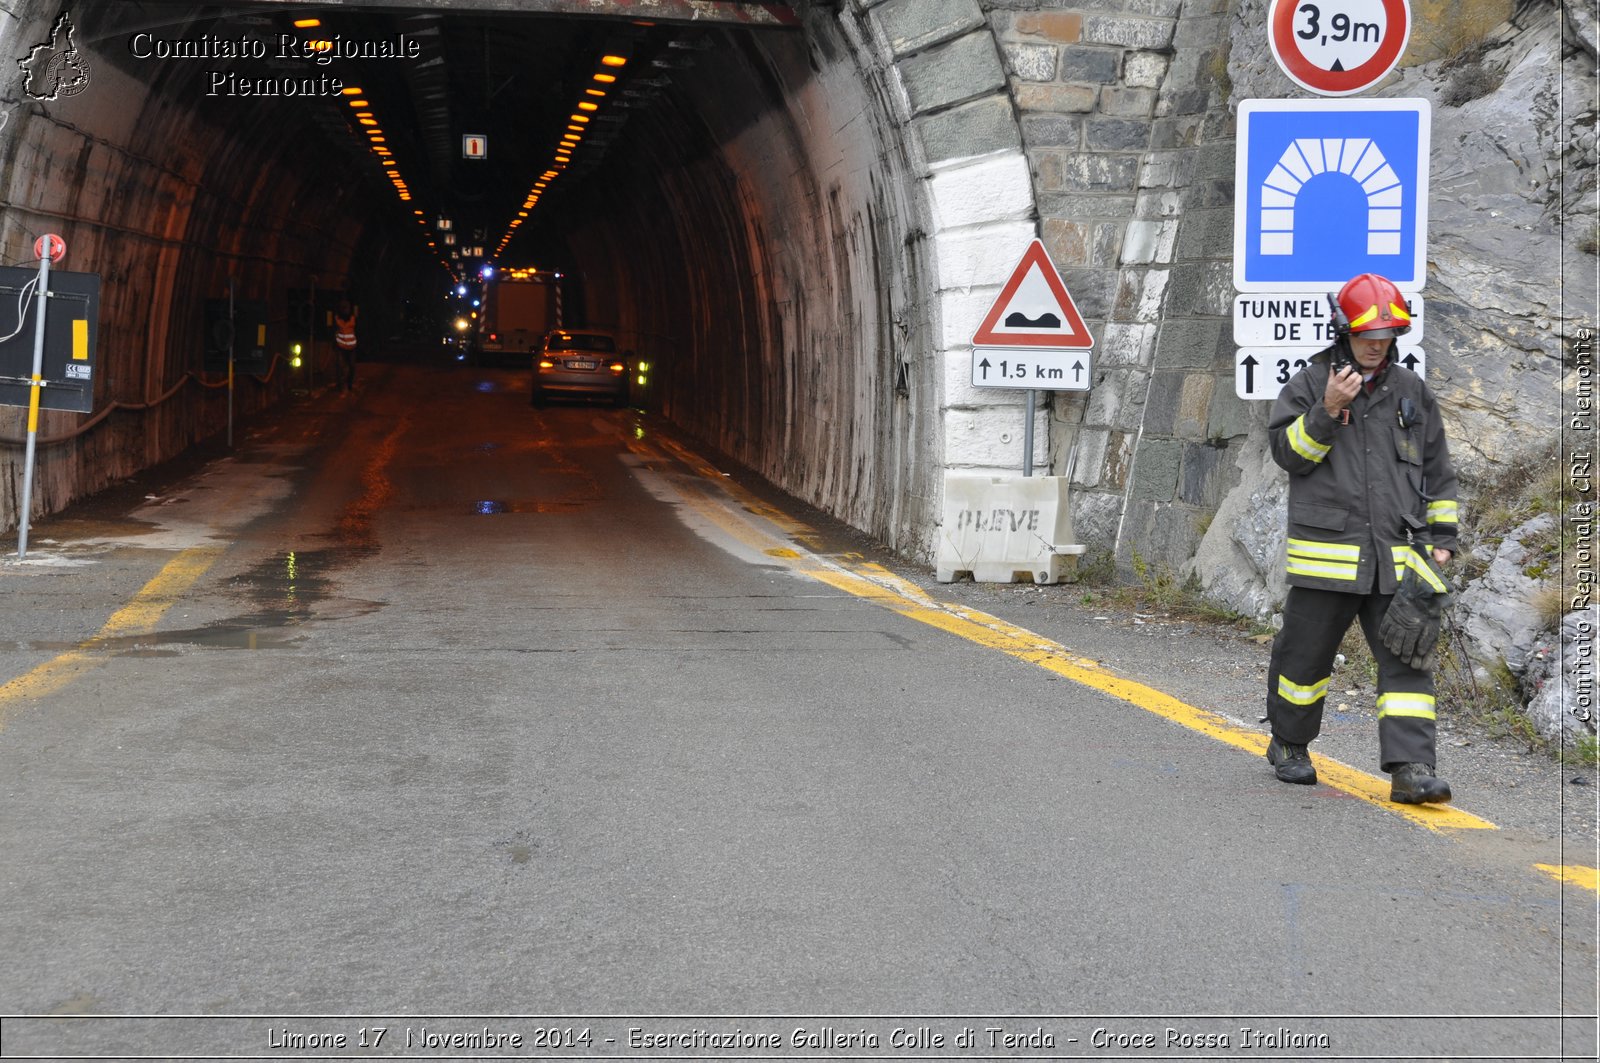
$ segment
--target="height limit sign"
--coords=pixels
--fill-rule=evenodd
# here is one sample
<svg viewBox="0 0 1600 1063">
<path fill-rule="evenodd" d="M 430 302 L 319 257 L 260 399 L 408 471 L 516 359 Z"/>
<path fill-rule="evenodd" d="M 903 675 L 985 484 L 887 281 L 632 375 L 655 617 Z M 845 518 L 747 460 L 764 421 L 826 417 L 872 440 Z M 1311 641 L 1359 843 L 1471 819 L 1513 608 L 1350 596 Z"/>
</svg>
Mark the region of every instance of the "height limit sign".
<svg viewBox="0 0 1600 1063">
<path fill-rule="evenodd" d="M 1323 96 L 1352 95 L 1375 85 L 1391 72 L 1407 46 L 1411 20 L 1408 0 L 1271 0 L 1268 15 L 1269 44 L 1281 69 L 1300 87 Z"/>
</svg>

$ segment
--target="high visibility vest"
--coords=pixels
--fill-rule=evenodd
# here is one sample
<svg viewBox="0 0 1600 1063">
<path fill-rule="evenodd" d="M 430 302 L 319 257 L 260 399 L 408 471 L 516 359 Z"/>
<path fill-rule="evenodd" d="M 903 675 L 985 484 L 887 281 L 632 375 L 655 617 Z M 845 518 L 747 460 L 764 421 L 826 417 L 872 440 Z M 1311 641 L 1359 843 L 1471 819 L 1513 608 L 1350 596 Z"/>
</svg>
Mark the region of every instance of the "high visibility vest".
<svg viewBox="0 0 1600 1063">
<path fill-rule="evenodd" d="M 355 329 L 355 315 L 348 318 L 342 318 L 336 315 L 334 320 L 336 328 L 335 341 L 340 348 L 349 349 L 355 348 L 357 344 Z"/>
</svg>

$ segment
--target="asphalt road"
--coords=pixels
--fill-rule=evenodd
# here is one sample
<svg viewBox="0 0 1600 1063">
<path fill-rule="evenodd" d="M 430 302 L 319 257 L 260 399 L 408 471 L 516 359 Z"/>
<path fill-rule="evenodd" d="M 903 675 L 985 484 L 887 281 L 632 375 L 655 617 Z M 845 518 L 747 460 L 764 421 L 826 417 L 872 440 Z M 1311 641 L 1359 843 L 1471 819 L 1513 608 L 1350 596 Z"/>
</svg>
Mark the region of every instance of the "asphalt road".
<svg viewBox="0 0 1600 1063">
<path fill-rule="evenodd" d="M 1256 750 L 1264 647 L 1153 615 L 1104 615 L 1072 587 L 944 586 L 699 451 L 640 413 L 579 405 L 529 409 L 525 378 L 509 371 L 375 365 L 354 397 L 316 396 L 246 430 L 231 454 L 147 477 L 33 527 L 29 558 L 0 561 L 0 793 L 0 1057 L 296 1058 L 430 1054 L 439 1057 L 1578 1059 L 1595 1057 L 1595 896 L 1534 866 L 1593 863 L 1593 793 L 1544 760 L 1446 735 L 1458 810 L 1407 811 L 1371 797 L 1373 726 L 1354 706 L 1332 718 L 1323 773 L 1339 785 L 1284 787 Z"/>
</svg>

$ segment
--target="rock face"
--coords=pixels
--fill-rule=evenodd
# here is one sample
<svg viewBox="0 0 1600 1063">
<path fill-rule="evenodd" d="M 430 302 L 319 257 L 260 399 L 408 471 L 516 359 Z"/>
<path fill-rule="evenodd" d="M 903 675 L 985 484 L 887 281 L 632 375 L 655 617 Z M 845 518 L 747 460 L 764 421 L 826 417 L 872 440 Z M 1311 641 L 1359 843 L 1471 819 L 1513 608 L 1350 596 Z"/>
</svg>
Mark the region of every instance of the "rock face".
<svg viewBox="0 0 1600 1063">
<path fill-rule="evenodd" d="M 1285 511 L 1288 484 L 1286 475 L 1273 461 L 1263 432 L 1253 434 L 1239 450 L 1240 484 L 1223 501 L 1190 567 L 1210 596 L 1242 614 L 1264 619 L 1278 609 L 1287 591 L 1283 560 L 1286 534 Z"/>
<path fill-rule="evenodd" d="M 1526 575 L 1523 568 L 1530 554 L 1524 542 L 1556 527 L 1555 518 L 1545 513 L 1518 527 L 1500 544 L 1486 574 L 1458 593 L 1453 608 L 1468 643 L 1467 652 L 1476 663 L 1492 668 L 1502 662 L 1518 679 L 1524 677 L 1545 625 L 1533 600 L 1545 584 Z"/>
<path fill-rule="evenodd" d="M 1595 318 L 1594 253 L 1593 55 L 1584 52 L 1565 61 L 1559 12 L 1551 5 L 1529 8 L 1527 27 L 1507 25 L 1476 55 L 1405 70 L 1391 93 L 1430 99 L 1434 115 L 1429 221 L 1428 329 L 1424 345 L 1430 356 L 1430 379 L 1446 408 L 1456 464 L 1469 476 L 1483 476 L 1526 452 L 1529 443 L 1548 442 L 1558 428 L 1564 341 L 1574 328 Z M 1498 87 L 1479 98 L 1470 97 L 1503 77 Z"/>
<path fill-rule="evenodd" d="M 1571 612 L 1563 619 L 1559 630 L 1543 637 L 1532 659 L 1525 686 L 1536 691 L 1525 712 L 1543 735 L 1564 740 L 1595 734 L 1596 633 L 1600 626 L 1600 610 L 1591 605 L 1588 609 Z"/>
</svg>

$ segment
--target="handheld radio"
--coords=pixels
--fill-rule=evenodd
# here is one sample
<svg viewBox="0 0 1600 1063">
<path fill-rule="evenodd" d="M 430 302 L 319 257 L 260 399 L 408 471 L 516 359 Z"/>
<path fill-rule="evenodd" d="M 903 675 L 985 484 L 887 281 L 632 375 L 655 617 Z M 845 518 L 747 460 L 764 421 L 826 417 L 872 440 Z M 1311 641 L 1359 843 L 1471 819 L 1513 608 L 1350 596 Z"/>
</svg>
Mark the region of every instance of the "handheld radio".
<svg viewBox="0 0 1600 1063">
<path fill-rule="evenodd" d="M 1326 295 L 1331 311 L 1330 324 L 1335 340 L 1334 350 L 1330 364 L 1330 374 L 1336 376 L 1348 367 L 1353 367 L 1354 362 L 1349 343 L 1350 327 L 1349 319 L 1338 304 L 1332 293 Z"/>
</svg>

